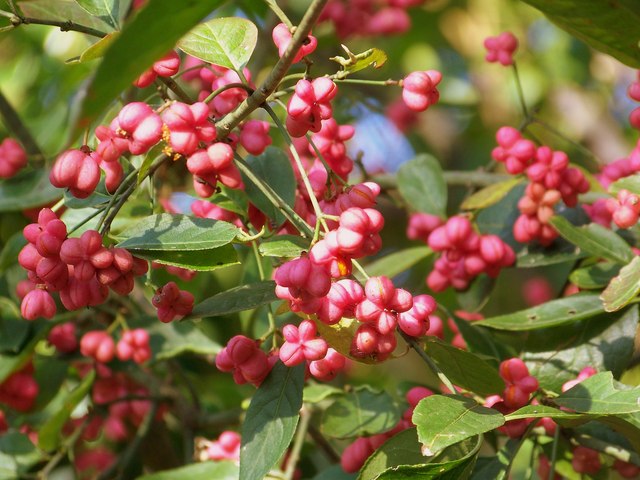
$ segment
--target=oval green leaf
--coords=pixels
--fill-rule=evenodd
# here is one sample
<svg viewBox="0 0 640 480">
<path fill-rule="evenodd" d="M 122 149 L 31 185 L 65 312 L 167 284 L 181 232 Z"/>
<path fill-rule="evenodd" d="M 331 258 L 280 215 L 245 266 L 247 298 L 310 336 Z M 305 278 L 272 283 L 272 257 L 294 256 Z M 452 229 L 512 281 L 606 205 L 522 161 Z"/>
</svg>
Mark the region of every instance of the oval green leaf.
<svg viewBox="0 0 640 480">
<path fill-rule="evenodd" d="M 178 468 L 145 475 L 138 477 L 137 480 L 234 480 L 238 480 L 239 471 L 238 467 L 234 462 L 228 461 L 206 461 L 206 462 L 191 464 Z"/>
<path fill-rule="evenodd" d="M 613 376 L 611 372 L 601 372 L 582 381 L 553 400 L 556 405 L 576 412 L 607 415 L 623 414 L 640 412 L 640 387 L 627 390 L 616 389 L 613 382 Z"/>
<path fill-rule="evenodd" d="M 39 169 L 34 171 L 28 172 L 17 176 L 11 179 L 0 181 L 0 212 L 19 211 L 26 209 L 42 206 L 62 197 L 62 191 L 52 186 L 49 180 L 49 172 L 45 169 Z"/>
<path fill-rule="evenodd" d="M 243 18 L 230 17 L 228 18 L 217 18 L 203 23 L 195 27 L 179 41 L 178 47 L 186 53 L 203 61 L 239 71 L 247 64 L 256 46 L 258 33 L 257 27 L 250 21 Z"/>
<path fill-rule="evenodd" d="M 598 289 L 606 287 L 614 276 L 615 277 L 620 272 L 620 265 L 609 262 L 602 262 L 590 266 L 577 269 L 572 272 L 569 277 L 570 281 L 581 289 Z"/>
<path fill-rule="evenodd" d="M 505 421 L 503 415 L 496 410 L 484 407 L 476 403 L 473 399 L 455 395 L 432 395 L 421 400 L 414 410 L 412 421 L 417 427 L 419 441 L 423 444 L 422 451 L 425 456 L 433 456 L 450 446 L 477 435 L 490 431 L 503 425 Z"/>
<path fill-rule="evenodd" d="M 185 251 L 194 251 L 214 249 L 228 244 L 234 240 L 238 231 L 237 227 L 227 222 L 204 218 L 200 218 L 179 214 L 162 213 L 145 218 L 121 233 L 118 237 L 123 239 L 117 246 L 131 250 Z"/>
</svg>

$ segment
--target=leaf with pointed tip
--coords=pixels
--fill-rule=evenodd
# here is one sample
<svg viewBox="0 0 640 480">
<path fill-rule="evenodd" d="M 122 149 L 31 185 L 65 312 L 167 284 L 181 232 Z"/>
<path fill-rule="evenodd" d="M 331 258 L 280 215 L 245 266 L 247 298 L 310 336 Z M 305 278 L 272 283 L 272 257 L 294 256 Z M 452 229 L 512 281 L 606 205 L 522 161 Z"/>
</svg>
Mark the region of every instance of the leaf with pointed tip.
<svg viewBox="0 0 640 480">
<path fill-rule="evenodd" d="M 227 18 L 216 18 L 200 24 L 194 28 L 178 42 L 178 47 L 186 53 L 196 58 L 212 64 L 225 67 L 239 71 L 247 64 L 256 46 L 258 34 L 258 29 L 252 22 L 243 18 L 229 17 Z"/>
<path fill-rule="evenodd" d="M 295 432 L 299 417 L 299 411 L 302 405 L 305 368 L 304 363 L 290 369 L 278 361 L 253 396 L 241 428 L 242 444 L 240 454 L 240 477 L 244 480 L 263 480 L 268 472 L 282 457 L 289 445 Z"/>
<path fill-rule="evenodd" d="M 578 294 L 548 302 L 539 306 L 512 313 L 489 318 L 475 322 L 473 325 L 500 330 L 521 331 L 540 329 L 576 322 L 602 313 L 604 308 L 597 294 Z"/>
<path fill-rule="evenodd" d="M 633 252 L 627 243 L 613 231 L 595 223 L 580 227 L 576 227 L 569 222 L 566 218 L 557 215 L 551 218 L 550 222 L 561 236 L 584 251 L 592 255 L 608 259 L 614 262 L 625 264 L 632 260 L 634 256 Z"/>
<path fill-rule="evenodd" d="M 422 451 L 424 455 L 433 456 L 450 446 L 469 438 L 495 429 L 503 425 L 505 421 L 503 415 L 496 410 L 484 407 L 476 403 L 473 399 L 455 395 L 432 395 L 421 400 L 414 410 L 412 421 L 417 427 L 419 439 L 423 446 Z"/>
</svg>

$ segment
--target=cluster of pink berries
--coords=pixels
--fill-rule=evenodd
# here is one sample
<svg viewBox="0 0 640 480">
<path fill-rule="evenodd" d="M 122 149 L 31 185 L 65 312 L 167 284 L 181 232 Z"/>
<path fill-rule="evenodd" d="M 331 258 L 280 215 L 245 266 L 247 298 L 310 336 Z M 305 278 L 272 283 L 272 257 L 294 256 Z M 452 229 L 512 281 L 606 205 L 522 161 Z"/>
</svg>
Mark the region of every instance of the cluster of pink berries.
<svg viewBox="0 0 640 480">
<path fill-rule="evenodd" d="M 484 45 L 487 50 L 486 61 L 493 63 L 497 62 L 504 66 L 508 66 L 514 64 L 513 56 L 518 47 L 518 39 L 510 32 L 504 32 L 494 37 L 489 37 L 484 40 Z"/>
<path fill-rule="evenodd" d="M 442 74 L 436 70 L 429 70 L 427 71 L 419 71 L 413 72 L 406 76 L 401 83 L 403 89 L 402 94 L 402 98 L 407 107 L 411 110 L 417 112 L 424 111 L 432 105 L 438 102 L 440 95 L 437 86 L 442 79 Z"/>
<path fill-rule="evenodd" d="M 38 222 L 26 226 L 22 232 L 29 243 L 22 249 L 18 257 L 20 265 L 28 271 L 28 280 L 21 282 L 18 286 L 18 292 L 22 299 L 21 311 L 24 318 L 33 320 L 39 317 L 52 318 L 56 312 L 56 304 L 50 292 L 59 292 L 60 299 L 67 310 L 77 310 L 84 307 L 99 305 L 106 300 L 109 287 L 121 296 L 131 292 L 134 285 L 133 278 L 147 273 L 147 262 L 132 256 L 127 250 L 115 247 L 107 248 L 103 246 L 102 238 L 96 230 L 88 230 L 79 238 L 68 238 L 65 224 L 49 209 L 42 209 L 38 217 Z"/>
<path fill-rule="evenodd" d="M 157 308 L 157 314 L 160 321 L 167 323 L 191 313 L 194 303 L 194 295 L 187 291 L 179 289 L 175 282 L 169 282 L 158 289 L 152 299 L 153 306 Z"/>
<path fill-rule="evenodd" d="M 343 39 L 352 36 L 384 36 L 401 34 L 410 29 L 411 20 L 406 10 L 423 4 L 425 0 L 330 0 L 321 15 L 320 22 L 329 21 L 333 24 L 338 36 Z"/>
<path fill-rule="evenodd" d="M 432 391 L 424 387 L 412 387 L 406 394 L 406 398 L 408 406 L 401 419 L 397 425 L 390 431 L 374 435 L 370 437 L 360 437 L 344 449 L 341 458 L 341 467 L 348 473 L 358 472 L 373 452 L 389 439 L 398 433 L 413 426 L 412 419 L 413 411 L 419 402 L 424 398 L 433 395 Z"/>
<path fill-rule="evenodd" d="M 232 372 L 235 383 L 240 384 L 250 383 L 259 386 L 266 377 L 277 360 L 277 356 L 273 355 L 268 355 L 259 348 L 259 342 L 246 337 L 242 335 L 237 335 L 231 339 L 215 358 L 216 367 L 223 372 Z"/>
<path fill-rule="evenodd" d="M 13 177 L 22 169 L 27 165 L 27 154 L 19 143 L 15 140 L 11 138 L 5 138 L 0 144 L 0 178 L 5 179 Z"/>
<path fill-rule="evenodd" d="M 81 354 L 87 357 L 92 358 L 101 363 L 108 363 L 116 357 L 122 361 L 132 360 L 139 364 L 144 363 L 151 358 L 151 351 L 149 343 L 150 338 L 148 332 L 144 329 L 139 328 L 130 330 L 128 329 L 123 331 L 121 338 L 116 344 L 111 336 L 106 332 L 101 330 L 91 331 L 84 334 L 80 342 L 80 350 Z"/>
<path fill-rule="evenodd" d="M 554 151 L 547 146 L 536 147 L 530 140 L 523 139 L 519 131 L 511 127 L 501 127 L 496 134 L 497 146 L 492 153 L 492 157 L 497 161 L 505 164 L 507 171 L 514 175 L 525 172 L 530 182 L 523 197 L 518 204 L 521 214 L 515 222 L 513 230 L 514 236 L 517 241 L 525 243 L 536 241 L 543 245 L 549 245 L 559 234 L 550 226 L 549 220 L 554 213 L 554 207 L 561 199 L 569 208 L 577 205 L 578 195 L 589 191 L 589 184 L 582 171 L 574 167 L 569 167 L 569 159 L 563 151 Z"/>
<path fill-rule="evenodd" d="M 499 371 L 506 385 L 502 396 L 498 395 L 494 395 L 487 398 L 484 405 L 496 409 L 504 414 L 510 413 L 528 404 L 530 400 L 530 396 L 538 390 L 538 382 L 536 378 L 530 375 L 528 369 L 522 360 L 516 358 L 512 358 L 501 362 Z M 508 421 L 500 430 L 511 438 L 516 438 L 522 435 L 531 421 L 530 419 Z"/>
<path fill-rule="evenodd" d="M 611 220 L 620 228 L 625 229 L 633 227 L 637 223 L 640 216 L 640 198 L 636 195 L 624 189 L 618 191 L 617 198 L 610 198 L 606 200 L 606 206 L 611 216 Z"/>
<path fill-rule="evenodd" d="M 495 235 L 483 235 L 476 233 L 469 219 L 463 216 L 455 216 L 450 218 L 445 222 L 440 218 L 434 215 L 419 213 L 411 216 L 408 224 L 407 233 L 408 238 L 424 241 L 433 250 L 441 253 L 440 257 L 435 261 L 434 268 L 427 278 L 426 282 L 430 289 L 436 292 L 440 292 L 451 286 L 458 290 L 464 290 L 474 278 L 482 273 L 486 273 L 493 277 L 497 276 L 502 268 L 512 265 L 516 259 L 512 248 Z"/>
</svg>

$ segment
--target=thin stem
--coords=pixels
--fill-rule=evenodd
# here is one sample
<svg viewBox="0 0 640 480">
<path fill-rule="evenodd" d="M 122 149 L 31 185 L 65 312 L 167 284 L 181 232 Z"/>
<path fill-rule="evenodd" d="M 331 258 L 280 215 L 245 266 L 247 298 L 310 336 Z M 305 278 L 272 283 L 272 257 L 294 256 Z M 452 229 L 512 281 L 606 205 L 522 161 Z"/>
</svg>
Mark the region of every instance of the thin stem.
<svg viewBox="0 0 640 480">
<path fill-rule="evenodd" d="M 530 423 L 520 439 L 514 451 L 510 462 L 506 469 L 504 474 L 504 478 L 510 478 L 510 471 L 513 465 L 513 461 L 524 443 L 527 438 L 537 423 L 538 422 L 534 421 Z"/>
<path fill-rule="evenodd" d="M 285 13 L 277 4 L 275 0 L 265 0 L 265 2 L 270 8 L 274 12 L 281 22 L 285 24 L 290 31 L 293 27 L 293 24 Z"/>
<path fill-rule="evenodd" d="M 366 271 L 360 263 L 356 260 L 352 259 L 352 264 L 361 274 L 367 281 L 370 277 Z"/>
<path fill-rule="evenodd" d="M 48 479 L 50 474 L 57 465 L 62 461 L 69 451 L 76 443 L 84 431 L 88 423 L 88 419 L 85 418 L 83 422 L 67 439 L 62 446 L 37 475 L 37 478 L 44 480 Z"/>
<path fill-rule="evenodd" d="M 313 229 L 264 181 L 257 177 L 243 158 L 236 154 L 235 157 L 237 167 L 267 198 L 273 205 L 280 209 L 282 213 L 298 230 L 304 237 L 311 238 L 313 235 Z"/>
<path fill-rule="evenodd" d="M 272 344 L 274 349 L 277 348 L 277 335 L 275 335 L 277 328 L 275 318 L 271 304 L 267 304 L 267 315 L 269 323 L 269 331 L 272 335 Z M 256 262 L 258 269 L 259 277 L 261 281 L 265 281 L 266 277 L 263 264 L 262 263 L 262 258 L 260 255 L 257 242 L 251 242 L 252 249 Z"/>
<path fill-rule="evenodd" d="M 254 90 L 249 86 L 243 83 L 237 82 L 233 82 L 235 83 L 230 83 L 222 86 L 214 91 L 203 100 L 204 103 L 208 103 L 212 100 L 217 96 L 227 90 L 235 88 L 240 88 L 245 90 L 249 95 L 253 94 Z"/>
<path fill-rule="evenodd" d="M 347 186 L 348 182 L 344 180 L 341 176 L 335 173 L 326 160 L 314 142 L 313 142 L 311 134 L 307 134 L 306 137 L 310 145 L 313 149 L 316 156 L 321 162 L 325 168 L 330 177 L 336 178 L 343 186 Z M 327 183 L 329 184 L 329 180 Z"/>
<path fill-rule="evenodd" d="M 14 27 L 17 27 L 23 25 L 35 24 L 59 27 L 61 31 L 75 31 L 97 37 L 105 37 L 108 33 L 89 27 L 70 21 L 60 21 L 21 16 L 22 15 L 15 15 L 11 18 L 11 22 Z"/>
<path fill-rule="evenodd" d="M 332 78 L 335 83 L 341 83 L 362 85 L 381 86 L 396 86 L 400 85 L 400 81 L 391 79 L 379 81 L 381 80 L 352 79 L 339 78 L 332 75 L 329 77 Z"/>
<path fill-rule="evenodd" d="M 550 468 L 548 478 L 548 480 L 553 480 L 555 476 L 555 466 L 557 458 L 559 440 L 560 438 L 560 427 L 556 425 L 556 430 L 555 430 L 552 448 L 552 454 L 550 462 Z"/>
<path fill-rule="evenodd" d="M 29 156 L 40 161 L 44 160 L 45 156 L 29 130 L 21 120 L 15 109 L 11 105 L 1 91 L 0 94 L 0 113 L 10 131 L 19 139 Z"/>
<path fill-rule="evenodd" d="M 226 138 L 233 129 L 245 118 L 251 113 L 264 104 L 266 100 L 275 90 L 284 76 L 290 68 L 299 49 L 307 38 L 311 30 L 317 21 L 328 0 L 313 0 L 299 24 L 286 51 L 271 71 L 265 80 L 259 88 L 239 105 L 236 109 L 221 120 L 217 126 L 219 140 Z"/>
<path fill-rule="evenodd" d="M 640 466 L 640 455 L 633 451 L 625 449 L 619 446 L 615 446 L 603 441 L 585 434 L 577 434 L 573 436 L 573 442 L 593 449 L 606 454 L 618 460 Z"/>
<path fill-rule="evenodd" d="M 414 338 L 411 337 L 402 331 L 399 331 L 400 334 L 410 347 L 414 349 L 431 370 L 437 375 L 440 380 L 449 391 L 453 394 L 455 394 L 457 390 L 455 388 L 453 384 L 443 372 L 427 354 Z"/>
<path fill-rule="evenodd" d="M 529 114 L 524 95 L 524 93 L 519 74 L 516 62 L 514 61 L 513 66 L 512 64 L 513 69 L 517 92 L 520 104 L 524 117 L 527 118 L 529 117 Z"/>
<path fill-rule="evenodd" d="M 72 229 L 68 231 L 67 235 L 69 236 L 72 234 L 91 220 L 101 213 L 105 211 L 106 207 L 101 207 L 103 208 L 98 209 L 93 213 L 84 219 L 78 224 L 73 227 Z"/>
<path fill-rule="evenodd" d="M 300 422 L 299 422 L 294 443 L 287 461 L 287 465 L 284 476 L 285 480 L 292 480 L 294 476 L 296 467 L 309 425 L 311 417 L 310 413 L 304 406 L 300 412 Z"/>
<path fill-rule="evenodd" d="M 187 93 L 177 84 L 173 78 L 169 77 L 158 77 L 158 80 L 164 84 L 168 88 L 177 96 L 179 100 L 185 103 L 190 104 L 193 102 Z"/>
<path fill-rule="evenodd" d="M 97 230 L 100 230 L 106 219 L 111 209 L 116 202 L 118 198 L 125 190 L 135 179 L 138 173 L 138 169 L 135 169 L 129 173 L 121 183 L 111 197 L 108 203 L 104 209 L 104 215 L 99 221 L 96 227 Z"/>
<path fill-rule="evenodd" d="M 109 231 L 112 222 L 115 218 L 122 207 L 126 202 L 132 193 L 135 191 L 139 184 L 139 182 L 133 181 L 129 187 L 125 190 L 117 201 L 113 206 L 111 211 L 104 221 L 100 232 L 102 236 L 106 235 Z M 154 162 L 141 180 L 148 177 L 151 177 L 155 172 L 165 161 L 170 158 L 163 154 L 159 159 Z"/>
</svg>

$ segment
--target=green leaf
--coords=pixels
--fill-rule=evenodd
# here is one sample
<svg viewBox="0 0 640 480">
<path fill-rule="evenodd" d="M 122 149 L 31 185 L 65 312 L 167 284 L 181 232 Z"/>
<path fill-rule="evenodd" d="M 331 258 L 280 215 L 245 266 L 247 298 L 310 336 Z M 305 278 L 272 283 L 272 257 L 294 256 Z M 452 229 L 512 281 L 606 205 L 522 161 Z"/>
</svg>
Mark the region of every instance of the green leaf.
<svg viewBox="0 0 640 480">
<path fill-rule="evenodd" d="M 299 257 L 301 253 L 309 250 L 309 240 L 295 235 L 277 235 L 262 242 L 259 247 L 260 254 L 264 256 L 275 257 L 294 258 Z"/>
<path fill-rule="evenodd" d="M 501 393 L 504 389 L 505 385 L 497 370 L 475 354 L 456 348 L 435 338 L 426 340 L 426 352 L 454 384 L 484 396 Z"/>
<path fill-rule="evenodd" d="M 243 18 L 230 17 L 228 18 L 217 18 L 203 23 L 195 27 L 179 41 L 178 47 L 186 53 L 203 61 L 239 71 L 247 64 L 256 46 L 258 33 L 256 26 L 250 21 Z"/>
<path fill-rule="evenodd" d="M 505 420 L 502 414 L 495 410 L 478 405 L 473 399 L 454 395 L 432 395 L 421 400 L 414 410 L 412 421 L 417 427 L 419 439 L 423 446 L 421 451 L 428 456 L 435 455 L 448 447 L 471 437 L 490 431 L 503 425 Z"/>
<path fill-rule="evenodd" d="M 79 3 L 73 0 L 30 0 L 28 1 L 19 1 L 19 7 L 25 16 L 37 18 L 44 18 L 59 21 L 69 21 L 98 30 L 107 32 L 112 31 L 114 27 L 103 19 L 91 14 L 80 6 Z"/>
<path fill-rule="evenodd" d="M 640 412 L 640 387 L 627 390 L 620 390 L 615 388 L 613 382 L 613 376 L 611 372 L 602 372 L 586 379 L 554 399 L 554 404 L 577 412 L 607 415 L 611 415 Z"/>
<path fill-rule="evenodd" d="M 543 388 L 560 392 L 563 383 L 576 377 L 583 368 L 590 366 L 599 371 L 611 371 L 618 378 L 628 366 L 634 350 L 634 339 L 638 325 L 639 316 L 637 305 L 620 313 L 613 315 L 604 313 L 576 323 L 555 328 L 526 332 L 526 340 L 522 348 L 526 351 L 523 357 L 531 374 L 537 378 Z M 514 332 L 504 332 L 512 337 Z"/>
<path fill-rule="evenodd" d="M 314 476 L 312 480 L 356 480 L 356 474 L 347 473 L 343 470 L 342 466 L 338 464 L 339 465 L 334 465 L 326 469 Z"/>
<path fill-rule="evenodd" d="M 440 164 L 435 158 L 429 155 L 423 154 L 401 166 L 397 174 L 398 188 L 402 196 L 408 205 L 416 211 L 435 215 L 444 216 L 447 202 L 447 189 Z"/>
<path fill-rule="evenodd" d="M 172 0 L 150 0 L 124 27 L 121 33 L 107 50 L 88 88 L 86 97 L 82 105 L 81 112 L 75 126 L 74 137 L 87 128 L 106 110 L 110 103 L 140 75 L 156 61 L 172 49 L 180 38 L 213 10 L 221 4 L 223 0 L 183 0 L 179 2 Z"/>
<path fill-rule="evenodd" d="M 370 276 L 377 276 L 384 275 L 391 278 L 407 270 L 419 262 L 432 254 L 432 250 L 425 246 L 413 247 L 398 251 L 385 256 L 374 261 L 369 264 L 365 265 L 365 269 Z M 355 275 L 360 281 L 365 281 L 364 277 L 357 271 Z"/>
<path fill-rule="evenodd" d="M 523 331 L 539 329 L 571 323 L 603 313 L 602 303 L 596 294 L 578 294 L 548 302 L 532 308 L 475 322 L 474 325 L 500 330 Z"/>
<path fill-rule="evenodd" d="M 221 316 L 252 309 L 272 302 L 278 300 L 275 294 L 275 282 L 271 281 L 261 282 L 239 286 L 212 296 L 195 305 L 190 318 Z"/>
<path fill-rule="evenodd" d="M 304 387 L 303 394 L 303 403 L 318 403 L 331 397 L 337 395 L 341 395 L 345 392 L 342 390 L 327 384 L 311 384 Z"/>
<path fill-rule="evenodd" d="M 187 321 L 177 322 L 172 322 L 167 324 L 151 320 L 145 328 L 150 333 L 150 346 L 152 350 L 154 360 L 163 360 L 171 358 L 187 353 L 192 353 L 204 355 L 214 355 L 220 352 L 222 347 L 216 342 L 203 333 L 197 326 L 192 323 Z"/>
<path fill-rule="evenodd" d="M 246 161 L 255 175 L 269 185 L 289 206 L 293 207 L 295 202 L 296 182 L 290 160 L 281 148 L 269 147 L 264 153 L 258 156 L 246 156 Z M 286 219 L 277 207 L 247 178 L 243 175 L 245 190 L 251 202 L 261 211 L 278 225 L 282 224 Z"/>
<path fill-rule="evenodd" d="M 358 480 L 394 480 L 417 479 L 427 480 L 432 479 L 462 479 L 461 473 L 465 471 L 474 461 L 481 443 L 479 436 L 449 447 L 436 457 L 425 457 L 421 451 L 416 429 L 412 428 L 399 433 L 390 438 L 370 456 L 361 470 Z"/>
<path fill-rule="evenodd" d="M 148 250 L 135 250 L 131 251 L 137 256 L 165 265 L 171 265 L 197 271 L 211 271 L 233 265 L 239 264 L 236 250 L 232 245 L 228 244 L 220 247 L 206 250 L 172 251 Z"/>
<path fill-rule="evenodd" d="M 53 357 L 45 357 L 36 355 L 34 359 L 34 365 L 35 373 L 34 377 L 39 388 L 34 410 L 40 410 L 46 406 L 59 392 L 68 372 L 68 362 Z"/>
<path fill-rule="evenodd" d="M 119 7 L 119 0 L 76 0 L 77 3 L 84 9 L 91 14 L 105 20 L 108 23 L 115 28 L 117 29 L 119 13 L 118 11 Z"/>
<path fill-rule="evenodd" d="M 557 215 L 551 218 L 550 222 L 562 237 L 591 255 L 608 259 L 614 262 L 625 264 L 629 262 L 635 257 L 629 245 L 624 240 L 611 230 L 594 223 L 581 227 L 575 227 L 564 217 Z"/>
<path fill-rule="evenodd" d="M 324 410 L 320 427 L 324 434 L 333 438 L 350 438 L 375 434 L 391 430 L 397 423 L 400 418 L 400 413 L 398 407 L 388 393 L 374 390 L 363 385 L 345 393 Z"/>
<path fill-rule="evenodd" d="M 519 177 L 516 177 L 497 183 L 492 184 L 476 192 L 472 195 L 466 198 L 462 203 L 460 208 L 466 210 L 473 210 L 486 208 L 497 203 L 505 197 L 512 189 L 523 181 L 523 179 Z"/>
<path fill-rule="evenodd" d="M 302 405 L 305 364 L 290 368 L 278 361 L 269 375 L 263 382 L 251 400 L 241 431 L 242 443 L 240 454 L 240 477 L 244 480 L 262 480 L 272 467 L 279 461 L 289 445 L 295 432 L 299 417 L 299 411 Z"/>
<path fill-rule="evenodd" d="M 62 197 L 62 192 L 52 186 L 49 180 L 49 173 L 46 169 L 42 168 L 37 170 L 26 172 L 15 177 L 7 180 L 0 181 L 0 212 L 19 211 L 44 205 Z"/>
<path fill-rule="evenodd" d="M 207 250 L 217 248 L 230 243 L 235 239 L 238 231 L 237 227 L 227 222 L 205 218 L 200 218 L 179 214 L 163 213 L 147 217 L 121 233 L 118 237 L 124 239 L 117 246 L 131 250 L 154 250 L 187 251 Z"/>
<path fill-rule="evenodd" d="M 40 429 L 38 439 L 38 445 L 42 450 L 49 451 L 56 449 L 60 443 L 61 438 L 60 436 L 61 430 L 75 408 L 86 396 L 89 392 L 95 379 L 95 371 L 91 370 L 84 378 L 81 382 L 67 397 L 62 408 L 55 413 Z"/>
<path fill-rule="evenodd" d="M 569 277 L 570 281 L 581 289 L 599 289 L 608 285 L 612 278 L 619 274 L 620 269 L 620 265 L 609 262 L 601 262 L 594 265 L 577 269 L 572 272 Z"/>
<path fill-rule="evenodd" d="M 610 55 L 622 62 L 634 68 L 640 68 L 640 51 L 638 47 L 638 40 L 640 36 L 640 9 L 637 2 L 633 0 L 623 0 L 612 2 L 605 0 L 591 0 L 586 2 L 573 0 L 523 0 L 527 3 L 541 10 L 552 22 L 592 47 Z"/>
<path fill-rule="evenodd" d="M 535 244 L 526 245 L 517 253 L 516 264 L 516 268 L 535 268 L 569 262 L 573 262 L 587 256 L 586 252 L 581 251 L 580 248 L 568 242 L 561 238 L 555 240 L 551 246 L 545 247 Z"/>
<path fill-rule="evenodd" d="M 18 231 L 9 238 L 0 252 L 0 274 L 6 271 L 10 267 L 18 263 L 17 257 L 22 249 L 27 243 L 22 231 Z"/>
<path fill-rule="evenodd" d="M 626 190 L 635 195 L 640 195 L 640 174 L 635 174 L 629 176 L 618 179 L 609 186 L 608 190 L 612 195 L 616 195 L 621 190 Z"/>
<path fill-rule="evenodd" d="M 137 480 L 231 480 L 238 480 L 239 468 L 234 462 L 228 461 L 207 461 L 200 463 L 196 463 L 170 470 L 162 471 L 137 477 Z"/>
<path fill-rule="evenodd" d="M 53 325 L 53 322 L 41 319 L 31 323 L 32 329 L 36 331 L 31 337 L 26 345 L 24 345 L 16 355 L 0 354 L 0 384 L 13 373 L 21 368 L 30 361 L 37 344 L 46 337 Z"/>
<path fill-rule="evenodd" d="M 604 309 L 608 312 L 614 312 L 624 307 L 634 299 L 640 291 L 640 257 L 635 257 L 630 263 L 621 269 L 618 276 L 614 277 L 606 288 L 602 293 L 600 297 L 604 305 Z"/>
</svg>

